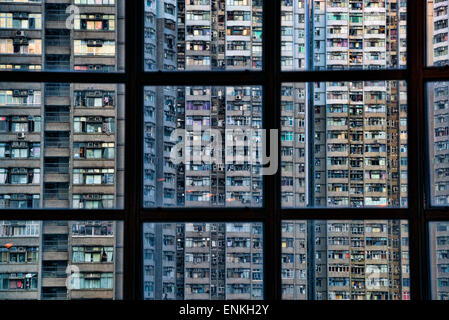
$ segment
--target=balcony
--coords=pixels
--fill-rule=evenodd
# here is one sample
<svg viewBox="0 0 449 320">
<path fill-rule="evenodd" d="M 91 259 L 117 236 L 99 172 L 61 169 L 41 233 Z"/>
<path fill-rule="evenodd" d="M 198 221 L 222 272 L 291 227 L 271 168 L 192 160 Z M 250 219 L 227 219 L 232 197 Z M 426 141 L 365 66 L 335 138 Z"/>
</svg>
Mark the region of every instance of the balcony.
<svg viewBox="0 0 449 320">
<path fill-rule="evenodd" d="M 66 107 L 60 107 L 60 110 L 56 109 L 51 109 L 47 107 L 45 113 L 45 121 L 48 123 L 66 123 L 70 122 L 70 111 L 68 106 Z M 69 129 L 70 128 L 66 129 L 69 130 Z"/>
<path fill-rule="evenodd" d="M 50 239 L 44 239 L 43 244 L 43 251 L 46 252 L 63 252 L 67 253 L 68 249 L 68 241 L 65 237 L 57 239 L 57 237 L 51 236 Z"/>
<path fill-rule="evenodd" d="M 69 157 L 70 153 L 69 152 L 70 142 L 68 132 L 64 136 L 64 133 L 56 133 L 55 135 L 51 133 L 46 133 L 44 142 L 45 148 L 45 157 Z"/>
</svg>

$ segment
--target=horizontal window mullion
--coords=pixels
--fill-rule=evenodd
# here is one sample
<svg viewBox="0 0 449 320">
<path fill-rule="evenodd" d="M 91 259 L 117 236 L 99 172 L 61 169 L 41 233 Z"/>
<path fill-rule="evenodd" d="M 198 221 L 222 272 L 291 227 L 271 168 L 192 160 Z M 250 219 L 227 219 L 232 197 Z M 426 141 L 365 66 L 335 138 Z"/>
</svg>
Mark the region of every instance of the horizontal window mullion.
<svg viewBox="0 0 449 320">
<path fill-rule="evenodd" d="M 261 85 L 265 84 L 269 74 L 265 72 L 251 71 L 245 72 L 143 72 L 138 75 L 140 84 L 143 85 L 151 85 L 155 86 L 162 85 L 205 85 L 209 86 L 220 85 Z"/>
<path fill-rule="evenodd" d="M 432 67 L 424 68 L 422 72 L 423 72 L 423 75 L 424 81 L 443 80 L 449 80 L 449 66 L 447 67 L 440 68 L 436 67 Z"/>
<path fill-rule="evenodd" d="M 140 211 L 139 219 L 143 221 L 166 222 L 178 222 L 182 221 L 187 222 L 197 221 L 216 222 L 248 221 L 262 221 L 266 219 L 268 210 L 264 209 L 239 209 L 201 208 L 176 208 L 172 209 L 145 209 Z"/>
<path fill-rule="evenodd" d="M 408 70 L 343 70 L 339 71 L 333 70 L 329 71 L 307 71 L 285 72 L 280 72 L 280 78 L 281 82 L 312 82 L 335 81 L 361 81 L 384 80 L 405 80 L 408 76 Z"/>
<path fill-rule="evenodd" d="M 6 71 L 0 72 L 0 77 L 10 82 L 19 82 L 23 83 L 38 82 L 55 82 L 62 83 L 60 82 L 83 83 L 126 83 L 129 77 L 123 73 L 94 73 L 72 72 L 36 72 Z"/>
<path fill-rule="evenodd" d="M 429 209 L 424 210 L 424 217 L 426 221 L 449 221 L 449 210 L 447 207 L 437 208 L 434 207 Z"/>
</svg>

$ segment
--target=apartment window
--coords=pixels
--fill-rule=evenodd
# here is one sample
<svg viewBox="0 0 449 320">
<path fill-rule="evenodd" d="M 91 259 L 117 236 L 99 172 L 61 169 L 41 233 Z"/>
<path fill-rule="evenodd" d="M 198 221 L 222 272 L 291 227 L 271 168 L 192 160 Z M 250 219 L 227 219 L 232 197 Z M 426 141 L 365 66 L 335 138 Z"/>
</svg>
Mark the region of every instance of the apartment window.
<svg viewBox="0 0 449 320">
<path fill-rule="evenodd" d="M 104 91 L 100 90 L 96 91 L 85 90 L 81 91 L 74 91 L 74 107 L 89 107 L 98 108 L 109 107 L 113 107 L 116 105 L 114 104 L 116 92 L 112 91 Z"/>
<path fill-rule="evenodd" d="M 89 185 L 97 185 L 110 184 L 114 184 L 114 175 L 115 169 L 73 169 L 73 184 L 78 185 L 82 184 Z"/>
<path fill-rule="evenodd" d="M 71 279 L 71 286 L 72 290 L 86 290 L 107 289 L 113 289 L 113 273 L 82 273 L 80 274 L 75 274 Z"/>
<path fill-rule="evenodd" d="M 78 236 L 87 236 L 85 237 L 94 236 L 114 236 L 114 227 L 113 223 L 109 222 L 95 221 L 87 221 L 85 222 L 79 222 L 72 224 L 72 234 Z"/>
<path fill-rule="evenodd" d="M 39 252 L 39 247 L 20 247 L 14 248 L 12 250 L 4 248 L 0 249 L 0 264 L 36 264 L 38 260 Z"/>
<path fill-rule="evenodd" d="M 38 278 L 36 273 L 31 274 L 21 273 L 0 273 L 0 291 L 7 291 L 24 290 L 28 291 L 31 290 L 37 290 Z"/>
<path fill-rule="evenodd" d="M 74 132 L 79 133 L 101 133 L 110 134 L 115 131 L 114 126 L 115 122 L 115 118 L 109 117 L 103 117 L 100 116 L 96 117 L 74 117 Z"/>
<path fill-rule="evenodd" d="M 90 142 L 86 143 L 74 143 L 74 158 L 77 159 L 114 159 L 115 151 L 115 143 L 107 143 Z"/>
<path fill-rule="evenodd" d="M 38 221 L 1 221 L 0 226 L 0 238 L 21 237 L 38 237 L 40 233 L 40 226 Z"/>
<path fill-rule="evenodd" d="M 74 194 L 72 199 L 72 207 L 75 209 L 113 209 L 115 205 L 115 198 L 113 194 Z"/>
<path fill-rule="evenodd" d="M 83 14 L 78 17 L 80 18 L 75 18 L 74 25 L 75 23 L 75 29 L 82 30 L 105 31 L 111 31 L 115 30 L 115 15 L 107 15 L 99 13 L 97 14 Z"/>
<path fill-rule="evenodd" d="M 98 263 L 113 262 L 113 257 L 114 247 L 94 247 L 74 246 L 72 249 L 72 262 L 77 263 Z"/>
</svg>

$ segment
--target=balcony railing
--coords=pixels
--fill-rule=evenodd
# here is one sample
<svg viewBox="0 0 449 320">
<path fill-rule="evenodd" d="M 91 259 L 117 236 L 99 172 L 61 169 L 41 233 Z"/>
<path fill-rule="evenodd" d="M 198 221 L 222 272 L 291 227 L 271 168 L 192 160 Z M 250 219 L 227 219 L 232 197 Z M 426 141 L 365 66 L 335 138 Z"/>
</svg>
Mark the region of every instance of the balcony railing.
<svg viewBox="0 0 449 320">
<path fill-rule="evenodd" d="M 62 163 L 48 164 L 48 163 L 44 165 L 45 171 L 45 173 L 50 174 L 68 174 L 69 172 L 69 167 L 68 163 Z"/>
<path fill-rule="evenodd" d="M 53 221 L 47 221 L 45 222 L 45 226 L 68 226 L 68 225 L 67 221 L 57 221 L 51 220 Z"/>
<path fill-rule="evenodd" d="M 69 38 L 65 36 L 49 36 L 51 37 L 47 37 L 45 41 L 46 46 L 69 47 L 71 43 L 70 38 Z"/>
<path fill-rule="evenodd" d="M 43 251 L 46 252 L 68 252 L 68 241 L 66 240 L 44 240 L 43 243 Z"/>
<path fill-rule="evenodd" d="M 44 193 L 44 200 L 68 200 L 69 198 L 69 192 L 66 190 L 46 190 Z"/>
<path fill-rule="evenodd" d="M 43 272 L 42 274 L 43 278 L 65 278 L 68 276 L 65 268 L 47 267 L 43 267 Z"/>
<path fill-rule="evenodd" d="M 69 138 L 64 138 L 50 137 L 46 137 L 45 140 L 45 147 L 48 148 L 69 148 L 70 145 Z"/>
<path fill-rule="evenodd" d="M 70 113 L 68 112 L 46 112 L 45 114 L 45 118 L 46 122 L 53 122 L 60 123 L 69 122 L 70 120 Z"/>
<path fill-rule="evenodd" d="M 70 15 L 66 13 L 65 10 L 54 10 L 48 9 L 45 16 L 48 21 L 66 21 L 69 16 Z"/>
<path fill-rule="evenodd" d="M 58 96 L 56 97 L 70 96 L 70 87 L 67 85 L 49 84 L 45 86 L 45 95 L 48 96 Z"/>
<path fill-rule="evenodd" d="M 67 300 L 67 293 L 42 293 L 42 298 L 45 300 Z"/>
<path fill-rule="evenodd" d="M 55 61 L 47 60 L 46 63 L 46 69 L 52 71 L 60 71 L 70 69 L 70 63 L 67 61 Z M 53 94 L 48 94 L 48 96 L 58 96 L 58 94 L 52 93 Z M 63 96 L 68 96 L 68 94 L 63 94 L 65 95 L 60 95 Z"/>
</svg>

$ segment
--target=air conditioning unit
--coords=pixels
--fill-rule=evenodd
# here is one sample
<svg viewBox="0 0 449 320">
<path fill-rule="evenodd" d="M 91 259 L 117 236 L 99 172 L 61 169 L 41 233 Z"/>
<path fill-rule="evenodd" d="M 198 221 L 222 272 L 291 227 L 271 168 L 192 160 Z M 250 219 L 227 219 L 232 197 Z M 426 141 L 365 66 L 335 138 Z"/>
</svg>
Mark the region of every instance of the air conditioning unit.
<svg viewBox="0 0 449 320">
<path fill-rule="evenodd" d="M 18 134 L 17 132 L 17 137 L 20 139 L 25 139 L 26 137 L 25 133 L 23 132 L 19 132 Z"/>
<path fill-rule="evenodd" d="M 240 100 L 243 98 L 239 95 L 235 97 L 236 100 Z"/>
<path fill-rule="evenodd" d="M 20 37 L 24 37 L 25 35 L 25 31 L 17 31 L 16 34 L 16 36 Z"/>
</svg>

